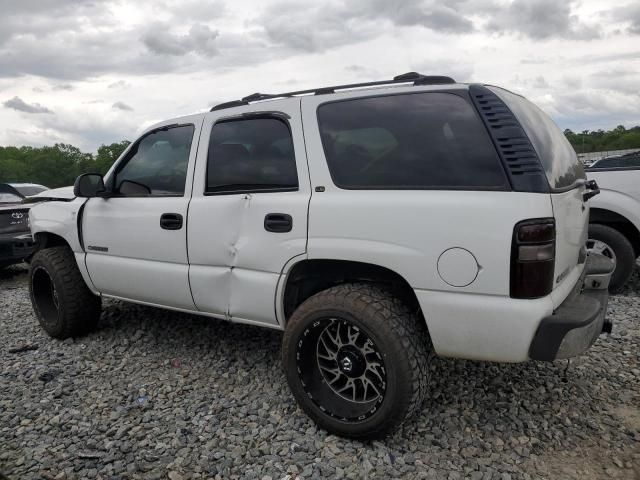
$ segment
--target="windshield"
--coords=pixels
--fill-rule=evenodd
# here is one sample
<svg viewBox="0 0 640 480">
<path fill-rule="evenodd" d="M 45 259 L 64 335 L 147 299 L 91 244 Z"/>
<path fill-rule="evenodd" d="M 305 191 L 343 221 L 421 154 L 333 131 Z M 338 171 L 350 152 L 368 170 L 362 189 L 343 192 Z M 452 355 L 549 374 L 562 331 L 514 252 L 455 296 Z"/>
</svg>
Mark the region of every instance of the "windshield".
<svg viewBox="0 0 640 480">
<path fill-rule="evenodd" d="M 20 203 L 22 202 L 22 198 L 12 193 L 4 192 L 0 192 L 0 203 Z"/>
<path fill-rule="evenodd" d="M 25 196 L 30 196 L 35 195 L 43 191 L 47 190 L 47 188 L 41 185 L 12 185 L 21 195 Z"/>
</svg>

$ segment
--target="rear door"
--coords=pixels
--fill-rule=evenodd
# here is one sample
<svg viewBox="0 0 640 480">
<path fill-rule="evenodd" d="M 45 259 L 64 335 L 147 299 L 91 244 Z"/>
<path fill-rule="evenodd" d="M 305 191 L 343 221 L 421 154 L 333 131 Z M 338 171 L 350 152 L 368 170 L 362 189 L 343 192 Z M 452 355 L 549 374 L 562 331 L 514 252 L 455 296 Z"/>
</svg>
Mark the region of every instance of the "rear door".
<svg viewBox="0 0 640 480">
<path fill-rule="evenodd" d="M 540 159 L 549 183 L 553 212 L 556 224 L 556 244 L 554 289 L 563 293 L 554 297 L 554 303 L 561 303 L 582 272 L 585 257 L 589 215 L 589 205 L 584 200 L 586 173 L 573 148 L 557 125 L 543 111 L 523 97 L 498 88 L 490 88 L 505 102 L 516 116 L 527 134 Z"/>
<path fill-rule="evenodd" d="M 284 266 L 294 257 L 305 254 L 307 241 L 307 218 L 310 190 L 300 111 L 300 99 L 268 102 L 268 111 L 257 111 L 258 105 L 214 111 L 206 115 L 199 146 L 198 167 L 195 174 L 192 200 L 189 207 L 188 244 L 190 267 L 189 278 L 195 304 L 200 311 L 237 321 L 277 326 L 275 299 L 278 282 Z"/>
</svg>

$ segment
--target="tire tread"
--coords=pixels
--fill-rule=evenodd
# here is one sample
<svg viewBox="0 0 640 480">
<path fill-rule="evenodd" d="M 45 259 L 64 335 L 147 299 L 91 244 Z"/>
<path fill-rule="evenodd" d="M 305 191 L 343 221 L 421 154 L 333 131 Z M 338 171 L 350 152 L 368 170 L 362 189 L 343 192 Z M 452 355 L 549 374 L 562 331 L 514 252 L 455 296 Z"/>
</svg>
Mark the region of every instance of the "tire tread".
<svg viewBox="0 0 640 480">
<path fill-rule="evenodd" d="M 39 250 L 34 256 L 31 263 L 31 270 L 38 266 L 43 266 L 54 282 L 59 298 L 59 325 L 54 329 L 45 329 L 50 336 L 61 339 L 84 335 L 94 329 L 100 316 L 101 306 L 101 299 L 89 290 L 80 272 L 72 251 L 67 247 L 59 246 Z M 41 316 L 36 304 L 31 283 L 30 284 L 30 292 L 34 309 L 39 320 Z"/>
</svg>

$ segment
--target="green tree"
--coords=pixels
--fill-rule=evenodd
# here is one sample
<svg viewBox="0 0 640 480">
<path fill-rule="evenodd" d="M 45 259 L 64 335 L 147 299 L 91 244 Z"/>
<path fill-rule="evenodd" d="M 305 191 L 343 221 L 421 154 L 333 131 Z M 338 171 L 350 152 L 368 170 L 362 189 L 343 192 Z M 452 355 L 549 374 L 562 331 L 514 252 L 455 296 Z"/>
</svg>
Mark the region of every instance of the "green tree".
<svg viewBox="0 0 640 480">
<path fill-rule="evenodd" d="M 619 150 L 640 148 L 640 126 L 635 126 L 627 130 L 622 124 L 609 131 L 605 131 L 601 129 L 592 131 L 584 130 L 578 134 L 567 128 L 564 133 L 567 138 L 577 152 L 582 153 L 613 150 Z"/>
<path fill-rule="evenodd" d="M 101 145 L 98 149 L 94 164 L 95 172 L 98 173 L 105 174 L 111 166 L 119 157 L 129 145 L 131 142 L 126 140 L 108 145 Z"/>
<path fill-rule="evenodd" d="M 126 140 L 108 145 L 101 145 L 96 155 L 83 152 L 78 148 L 69 144 L 57 144 L 53 146 L 37 147 L 26 146 L 20 147 L 0 147 L 0 182 L 26 182 L 39 183 L 52 188 L 71 185 L 79 174 L 92 172 L 105 173 L 108 169 L 130 143 Z"/>
</svg>

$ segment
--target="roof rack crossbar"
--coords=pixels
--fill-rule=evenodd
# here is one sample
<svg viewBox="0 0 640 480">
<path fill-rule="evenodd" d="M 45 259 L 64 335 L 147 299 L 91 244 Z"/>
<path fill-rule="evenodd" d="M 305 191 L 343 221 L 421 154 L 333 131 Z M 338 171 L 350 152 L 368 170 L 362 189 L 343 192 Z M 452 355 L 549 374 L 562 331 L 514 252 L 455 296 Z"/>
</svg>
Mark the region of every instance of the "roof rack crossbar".
<svg viewBox="0 0 640 480">
<path fill-rule="evenodd" d="M 410 72 L 396 76 L 390 80 L 377 81 L 348 84 L 317 88 L 274 94 L 255 93 L 238 100 L 223 103 L 212 107 L 210 111 L 214 111 L 227 108 L 243 105 L 247 105 L 251 102 L 254 102 L 278 98 L 283 98 L 306 95 L 318 95 L 334 93 L 339 90 L 343 90 L 397 84 L 406 83 L 413 83 L 414 85 L 445 84 L 452 84 L 456 83 L 453 78 L 446 76 L 429 76 L 420 74 L 416 72 Z"/>
</svg>

